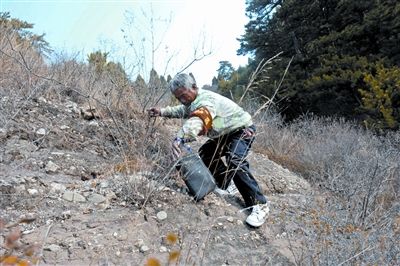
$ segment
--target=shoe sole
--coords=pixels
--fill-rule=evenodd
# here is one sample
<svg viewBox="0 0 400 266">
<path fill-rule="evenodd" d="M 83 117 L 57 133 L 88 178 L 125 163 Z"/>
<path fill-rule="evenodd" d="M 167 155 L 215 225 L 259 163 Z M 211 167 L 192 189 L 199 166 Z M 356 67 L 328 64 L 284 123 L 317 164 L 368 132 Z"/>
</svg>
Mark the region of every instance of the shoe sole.
<svg viewBox="0 0 400 266">
<path fill-rule="evenodd" d="M 265 223 L 265 221 L 261 223 L 254 224 L 253 222 L 253 224 L 247 221 L 245 222 L 252 227 L 257 228 L 261 226 Z"/>
<path fill-rule="evenodd" d="M 227 196 L 225 195 L 233 196 L 237 194 L 239 192 L 231 193 L 233 192 L 229 192 L 225 190 L 218 191 L 214 190 L 213 192 L 219 196 Z"/>
</svg>

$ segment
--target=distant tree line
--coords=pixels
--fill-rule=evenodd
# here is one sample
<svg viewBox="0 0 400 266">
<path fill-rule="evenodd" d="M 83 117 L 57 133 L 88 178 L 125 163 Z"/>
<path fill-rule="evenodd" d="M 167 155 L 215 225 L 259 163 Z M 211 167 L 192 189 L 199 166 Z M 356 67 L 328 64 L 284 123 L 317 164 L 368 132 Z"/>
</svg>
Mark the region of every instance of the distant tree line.
<svg viewBox="0 0 400 266">
<path fill-rule="evenodd" d="M 170 95 L 165 93 L 165 89 L 167 85 L 167 81 L 171 79 L 170 75 L 166 77 L 161 76 L 153 69 L 151 69 L 148 82 L 146 82 L 139 73 L 135 78 L 128 75 L 121 63 L 110 60 L 108 52 L 98 50 L 88 54 L 86 58 L 87 62 L 75 62 L 80 65 L 84 65 L 90 69 L 94 75 L 94 81 L 99 82 L 106 80 L 112 84 L 112 88 L 105 88 L 104 96 L 109 97 L 110 90 L 118 90 L 121 97 L 125 91 L 135 90 L 136 99 L 140 105 L 140 109 L 145 110 L 146 107 L 162 100 L 170 100 Z M 49 43 L 45 40 L 45 34 L 40 35 L 32 34 L 33 24 L 24 21 L 17 18 L 12 18 L 9 12 L 0 12 L 0 43 L 11 43 L 14 49 L 21 49 L 21 46 L 24 46 L 26 50 L 37 55 L 44 66 L 45 62 L 44 58 L 49 57 L 53 51 L 50 47 Z M 0 57 L 6 54 L 0 44 Z M 0 74 L 5 74 L 1 70 Z"/>
<path fill-rule="evenodd" d="M 262 60 L 266 60 L 282 52 L 278 59 L 273 61 L 269 68 L 258 77 L 258 83 L 252 90 L 269 98 L 274 93 L 289 61 L 293 58 L 288 72 L 276 96 L 276 101 L 285 117 L 290 120 L 306 113 L 311 113 L 323 116 L 338 116 L 360 121 L 367 127 L 377 129 L 399 129 L 400 119 L 400 2 L 395 0 L 366 0 L 362 1 L 342 0 L 248 0 L 246 13 L 250 20 L 245 27 L 245 33 L 240 39 L 239 55 L 251 54 L 252 58 L 247 66 L 234 70 L 229 62 L 222 61 L 218 70 L 217 84 L 222 93 L 234 95 L 241 93 L 250 75 Z"/>
<path fill-rule="evenodd" d="M 40 35 L 32 34 L 31 29 L 33 28 L 33 24 L 11 17 L 9 12 L 0 12 L 0 30 L 2 34 L 0 38 L 8 38 L 8 42 L 15 41 L 19 45 L 27 45 L 33 48 L 37 52 L 43 55 L 50 53 L 52 51 L 49 46 L 48 42 L 44 38 L 44 34 Z"/>
<path fill-rule="evenodd" d="M 260 99 L 264 100 L 273 96 L 290 61 L 290 67 L 276 95 L 274 101 L 286 119 L 291 120 L 306 113 L 311 113 L 323 116 L 338 116 L 361 121 L 367 128 L 380 129 L 399 129 L 400 121 L 400 3 L 395 0 L 365 0 L 360 2 L 347 0 L 306 0 L 302 1 L 288 0 L 248 0 L 246 13 L 250 20 L 245 27 L 245 34 L 239 39 L 240 43 L 239 55 L 251 54 L 248 65 L 234 69 L 229 61 L 221 61 L 217 77 L 213 79 L 210 89 L 218 90 L 223 94 L 236 99 L 242 96 L 251 75 L 263 61 L 280 54 L 257 78 L 250 90 Z M 0 12 L 1 40 L 29 47 L 36 53 L 44 57 L 51 53 L 49 45 L 44 39 L 44 35 L 31 34 L 32 24 L 12 18 L 8 12 Z M 108 53 L 97 51 L 88 55 L 89 66 L 93 66 L 98 75 L 107 75 L 121 90 L 144 84 L 140 75 L 133 84 L 121 64 L 107 60 Z M 168 79 L 158 76 L 155 70 L 151 70 L 151 78 L 147 89 L 153 97 L 151 101 L 157 101 L 156 92 L 161 89 Z M 149 105 L 147 96 L 142 98 L 143 106 Z"/>
</svg>

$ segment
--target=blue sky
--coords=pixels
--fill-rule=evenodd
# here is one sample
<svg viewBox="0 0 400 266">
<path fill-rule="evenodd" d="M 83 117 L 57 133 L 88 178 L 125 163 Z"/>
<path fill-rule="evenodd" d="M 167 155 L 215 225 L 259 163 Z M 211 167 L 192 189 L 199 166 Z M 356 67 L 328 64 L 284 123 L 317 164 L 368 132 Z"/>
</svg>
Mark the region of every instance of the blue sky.
<svg viewBox="0 0 400 266">
<path fill-rule="evenodd" d="M 34 24 L 33 31 L 38 34 L 45 34 L 45 38 L 57 53 L 78 54 L 84 59 L 88 53 L 99 50 L 109 53 L 110 60 L 121 62 L 132 75 L 140 74 L 146 78 L 152 65 L 160 75 L 168 74 L 173 75 L 191 62 L 203 54 L 212 53 L 185 70 L 194 74 L 199 85 L 210 84 L 211 80 L 219 66 L 218 62 L 223 60 L 231 62 L 234 67 L 247 64 L 247 57 L 235 55 L 240 43 L 236 40 L 244 33 L 244 27 L 248 20 L 245 14 L 245 0 L 196 0 L 174 1 L 170 0 L 148 1 L 116 0 L 112 1 L 100 0 L 0 0 L 0 12 L 10 12 L 11 17 L 18 18 Z M 149 19 L 154 19 L 152 24 Z"/>
</svg>

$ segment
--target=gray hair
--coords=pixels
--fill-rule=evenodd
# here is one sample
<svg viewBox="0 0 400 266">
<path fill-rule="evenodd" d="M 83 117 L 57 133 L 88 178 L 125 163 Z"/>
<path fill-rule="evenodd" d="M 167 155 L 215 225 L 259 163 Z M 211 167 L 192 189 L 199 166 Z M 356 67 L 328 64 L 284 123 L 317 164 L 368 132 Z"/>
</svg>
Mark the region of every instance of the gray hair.
<svg viewBox="0 0 400 266">
<path fill-rule="evenodd" d="M 172 93 L 176 91 L 177 89 L 182 88 L 189 89 L 194 87 L 195 85 L 196 87 L 196 82 L 193 75 L 190 73 L 191 74 L 179 73 L 181 74 L 177 74 L 169 83 L 168 86 L 170 90 Z"/>
</svg>

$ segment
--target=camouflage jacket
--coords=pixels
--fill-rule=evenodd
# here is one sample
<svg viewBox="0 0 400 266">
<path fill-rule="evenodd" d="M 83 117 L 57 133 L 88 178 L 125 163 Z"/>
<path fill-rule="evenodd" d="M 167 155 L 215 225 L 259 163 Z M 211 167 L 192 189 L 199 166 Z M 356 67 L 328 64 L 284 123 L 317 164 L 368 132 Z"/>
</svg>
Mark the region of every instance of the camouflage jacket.
<svg viewBox="0 0 400 266">
<path fill-rule="evenodd" d="M 242 109 L 241 107 L 231 100 L 217 93 L 208 90 L 198 89 L 198 94 L 195 100 L 188 106 L 183 105 L 169 106 L 161 109 L 161 116 L 173 118 L 182 118 L 186 119 L 183 124 L 182 128 L 178 131 L 177 136 L 186 140 L 192 140 L 201 135 L 205 135 L 210 138 L 215 138 L 234 131 L 240 128 L 252 125 L 252 119 L 250 114 Z M 205 120 L 202 118 L 193 114 L 202 109 L 206 109 L 207 113 L 210 117 L 210 127 L 205 130 Z"/>
</svg>

